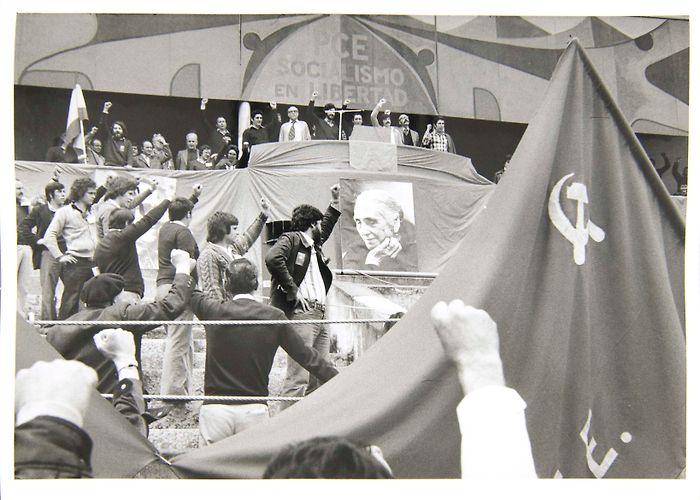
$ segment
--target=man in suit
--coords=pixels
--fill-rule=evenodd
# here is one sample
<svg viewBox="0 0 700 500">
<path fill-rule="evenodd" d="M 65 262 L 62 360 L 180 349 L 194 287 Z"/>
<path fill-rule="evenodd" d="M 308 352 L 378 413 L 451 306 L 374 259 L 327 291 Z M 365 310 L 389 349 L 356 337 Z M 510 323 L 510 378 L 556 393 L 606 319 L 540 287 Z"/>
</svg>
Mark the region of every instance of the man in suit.
<svg viewBox="0 0 700 500">
<path fill-rule="evenodd" d="M 323 319 L 325 314 L 326 295 L 331 285 L 333 276 L 322 250 L 323 243 L 329 238 L 340 215 L 339 204 L 339 185 L 335 184 L 331 189 L 332 200 L 324 215 L 317 208 L 305 204 L 296 207 L 292 213 L 292 231 L 281 235 L 266 257 L 266 265 L 272 276 L 271 305 L 281 309 L 289 319 Z M 282 392 L 283 396 L 304 396 L 308 384 L 310 392 L 318 386 L 316 379 L 309 380 L 309 373 L 293 359 L 288 357 L 287 374 Z M 331 343 L 324 324 L 295 325 L 295 330 L 302 338 L 305 344 L 314 348 L 327 360 Z M 290 403 L 283 403 L 282 407 L 286 408 Z"/>
<path fill-rule="evenodd" d="M 279 142 L 289 142 L 307 140 L 311 140 L 311 136 L 308 124 L 304 121 L 298 119 L 299 111 L 296 106 L 291 106 L 288 110 L 289 121 L 281 125 L 279 136 Z"/>
<path fill-rule="evenodd" d="M 269 375 L 277 349 L 281 346 L 291 357 L 324 382 L 337 374 L 337 370 L 317 351 L 305 343 L 290 324 L 274 325 L 205 325 L 207 340 L 204 393 L 208 396 L 267 396 Z M 258 287 L 258 273 L 255 265 L 244 257 L 232 261 L 226 268 L 226 290 L 227 300 L 213 298 L 199 291 L 194 292 L 191 302 L 192 310 L 201 320 L 282 320 L 286 318 L 279 309 L 259 302 L 252 294 Z M 202 441 L 208 444 L 221 440 L 269 418 L 268 408 L 265 403 L 205 403 L 200 407 L 199 426 Z"/>
<path fill-rule="evenodd" d="M 153 157 L 154 152 L 154 148 L 152 143 L 147 140 L 142 141 L 141 153 L 134 158 L 133 166 L 137 168 L 160 168 L 160 162 Z"/>
<path fill-rule="evenodd" d="M 197 147 L 198 143 L 198 135 L 192 131 L 186 135 L 186 149 L 178 151 L 176 158 L 175 169 L 178 170 L 198 170 L 200 155 Z"/>
</svg>

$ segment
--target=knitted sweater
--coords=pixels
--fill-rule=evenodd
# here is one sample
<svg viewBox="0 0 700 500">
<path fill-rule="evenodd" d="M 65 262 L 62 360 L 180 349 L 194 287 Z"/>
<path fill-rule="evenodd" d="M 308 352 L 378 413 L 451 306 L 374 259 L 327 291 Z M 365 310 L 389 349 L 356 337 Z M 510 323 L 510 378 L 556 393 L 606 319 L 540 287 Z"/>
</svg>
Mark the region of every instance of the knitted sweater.
<svg viewBox="0 0 700 500">
<path fill-rule="evenodd" d="M 225 290 L 226 270 L 232 260 L 232 256 L 241 256 L 246 253 L 261 233 L 267 218 L 266 214 L 260 213 L 244 233 L 239 234 L 231 246 L 231 255 L 220 245 L 208 242 L 197 259 L 197 273 L 199 277 L 200 287 L 209 297 L 221 300 L 231 300 L 233 296 Z"/>
</svg>

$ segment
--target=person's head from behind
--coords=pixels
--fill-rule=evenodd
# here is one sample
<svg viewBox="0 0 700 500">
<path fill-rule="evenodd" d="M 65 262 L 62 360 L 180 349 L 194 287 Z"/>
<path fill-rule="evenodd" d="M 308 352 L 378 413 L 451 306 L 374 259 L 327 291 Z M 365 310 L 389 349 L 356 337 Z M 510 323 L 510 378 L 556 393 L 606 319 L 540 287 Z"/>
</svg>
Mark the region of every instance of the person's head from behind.
<svg viewBox="0 0 700 500">
<path fill-rule="evenodd" d="M 358 113 L 353 116 L 353 124 L 356 125 L 363 125 L 363 118 L 361 114 Z"/>
<path fill-rule="evenodd" d="M 258 128 L 262 126 L 263 120 L 263 114 L 261 110 L 256 110 L 252 111 L 251 118 L 252 122 L 256 128 Z"/>
<path fill-rule="evenodd" d="M 302 204 L 293 209 L 291 221 L 291 227 L 293 231 L 307 231 L 308 229 L 312 229 L 311 236 L 317 244 L 320 244 L 321 235 L 320 222 L 323 218 L 323 214 L 317 208 L 307 204 Z"/>
<path fill-rule="evenodd" d="M 121 275 L 110 273 L 102 273 L 88 280 L 83 286 L 80 296 L 81 301 L 89 308 L 104 308 L 114 304 L 117 305 L 130 305 L 137 302 L 132 294 L 124 294 L 124 281 Z"/>
<path fill-rule="evenodd" d="M 327 479 L 389 479 L 393 477 L 390 471 L 371 454 L 369 450 L 347 439 L 339 437 L 317 437 L 295 444 L 284 449 L 274 457 L 267 466 L 263 474 L 264 479 L 312 478 Z"/>
<path fill-rule="evenodd" d="M 111 212 L 108 223 L 109 225 L 109 229 L 124 229 L 125 227 L 133 222 L 135 218 L 133 213 L 131 210 L 124 208 L 120 208 Z"/>
<path fill-rule="evenodd" d="M 194 206 L 191 200 L 183 197 L 176 197 L 171 203 L 168 209 L 169 221 L 180 221 L 186 225 L 189 225 L 191 218 L 191 212 Z"/>
<path fill-rule="evenodd" d="M 64 205 L 66 198 L 66 194 L 65 187 L 61 182 L 51 181 L 46 185 L 44 191 L 46 201 L 56 206 L 60 206 Z"/>
<path fill-rule="evenodd" d="M 94 200 L 96 191 L 96 183 L 90 177 L 80 177 L 75 180 L 71 186 L 68 198 L 69 201 L 75 203 L 84 203 L 87 207 L 91 206 Z"/>
<path fill-rule="evenodd" d="M 196 133 L 192 132 L 191 132 L 186 135 L 186 145 L 188 150 L 193 151 L 197 149 L 198 141 L 198 137 Z"/>
<path fill-rule="evenodd" d="M 364 190 L 358 195 L 355 204 L 353 216 L 356 228 L 367 249 L 371 250 L 387 239 L 398 235 L 403 217 L 403 209 L 396 199 L 388 192 L 376 189 Z"/>
<path fill-rule="evenodd" d="M 230 213 L 221 211 L 217 211 L 210 215 L 207 221 L 207 241 L 217 244 L 223 243 L 226 244 L 232 244 L 236 238 L 239 222 L 236 216 Z"/>
<path fill-rule="evenodd" d="M 258 287 L 258 274 L 256 266 L 252 262 L 245 258 L 239 258 L 233 260 L 227 267 L 225 274 L 226 279 L 225 288 L 228 292 L 234 295 L 241 294 L 252 294 Z"/>
<path fill-rule="evenodd" d="M 132 202 L 136 195 L 138 183 L 134 177 L 123 175 L 118 175 L 111 180 L 107 186 L 107 192 L 104 199 L 114 199 L 120 207 L 125 208 Z"/>
</svg>

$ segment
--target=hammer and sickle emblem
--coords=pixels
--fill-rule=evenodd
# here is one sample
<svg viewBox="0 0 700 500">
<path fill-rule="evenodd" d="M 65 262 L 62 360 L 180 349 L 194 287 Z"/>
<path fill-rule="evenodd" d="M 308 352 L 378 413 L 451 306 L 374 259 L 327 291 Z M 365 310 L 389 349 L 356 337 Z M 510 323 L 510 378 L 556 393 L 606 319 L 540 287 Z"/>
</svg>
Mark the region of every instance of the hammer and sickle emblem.
<svg viewBox="0 0 700 500">
<path fill-rule="evenodd" d="M 574 262 L 578 265 L 583 265 L 585 261 L 585 248 L 590 237 L 596 242 L 602 242 L 605 237 L 605 231 L 590 220 L 585 223 L 584 216 L 585 205 L 588 201 L 587 190 L 584 184 L 576 182 L 567 187 L 566 194 L 567 198 L 577 202 L 577 209 L 576 226 L 574 227 L 566 216 L 562 209 L 560 201 L 560 193 L 565 182 L 575 174 L 571 173 L 565 176 L 556 183 L 550 194 L 548 205 L 548 213 L 551 221 L 556 228 L 573 246 L 573 252 Z"/>
</svg>

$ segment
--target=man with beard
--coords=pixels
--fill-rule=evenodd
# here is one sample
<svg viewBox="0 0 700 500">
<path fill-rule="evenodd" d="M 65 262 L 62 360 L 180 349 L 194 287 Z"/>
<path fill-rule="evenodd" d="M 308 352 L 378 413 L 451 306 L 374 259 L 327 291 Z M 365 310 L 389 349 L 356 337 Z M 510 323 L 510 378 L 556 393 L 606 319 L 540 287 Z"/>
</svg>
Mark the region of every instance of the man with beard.
<svg viewBox="0 0 700 500">
<path fill-rule="evenodd" d="M 324 319 L 326 295 L 331 286 L 333 275 L 328 266 L 328 259 L 323 255 L 322 244 L 329 238 L 340 215 L 339 204 L 339 185 L 335 184 L 331 189 L 331 203 L 324 215 L 316 208 L 306 204 L 298 206 L 293 210 L 291 219 L 292 231 L 282 234 L 267 254 L 265 261 L 272 278 L 271 297 L 270 304 L 282 310 L 289 319 Z M 319 385 L 316 379 L 309 380 L 309 373 L 290 357 L 288 357 L 286 378 L 282 392 L 283 396 L 301 396 L 312 391 Z M 328 359 L 330 342 L 327 330 L 323 324 L 294 325 L 294 329 L 308 347 L 312 347 L 318 351 L 324 359 Z M 281 408 L 285 408 L 292 403 L 283 403 Z"/>
<path fill-rule="evenodd" d="M 98 133 L 100 133 L 103 144 L 103 153 L 106 166 L 133 166 L 132 142 L 126 138 L 127 131 L 124 122 L 120 121 L 115 121 L 110 128 L 107 122 L 107 117 L 112 106 L 112 102 L 104 102 Z"/>
<path fill-rule="evenodd" d="M 307 110 L 307 120 L 314 128 L 314 139 L 319 140 L 339 140 L 339 134 L 338 127 L 335 122 L 336 109 L 334 103 L 327 103 L 324 107 L 325 118 L 321 121 L 314 111 L 315 100 L 318 96 L 318 91 L 313 91 Z M 340 132 L 343 140 L 348 140 L 344 132 Z M 343 106 L 347 106 L 348 101 L 345 102 Z"/>
<path fill-rule="evenodd" d="M 80 294 L 84 283 L 93 276 L 93 259 L 95 244 L 87 218 L 88 212 L 94 201 L 96 192 L 96 183 L 88 177 L 80 177 L 73 182 L 68 198 L 70 203 L 57 210 L 44 236 L 44 244 L 51 254 L 58 262 L 60 266 L 60 277 L 64 285 L 64 289 L 57 319 L 64 320 L 78 311 Z M 58 241 L 61 236 L 65 242 L 65 252 L 60 248 Z"/>
<path fill-rule="evenodd" d="M 58 181 L 58 173 L 55 173 L 53 178 L 45 187 L 45 194 L 47 203 L 36 206 L 20 224 L 18 231 L 21 241 L 31 245 L 33 254 L 32 259 L 34 269 L 40 269 L 41 299 L 41 320 L 57 320 L 56 307 L 56 298 L 55 294 L 60 272 L 60 266 L 44 244 L 43 238 L 56 212 L 64 205 L 66 197 L 65 186 Z M 66 248 L 63 239 L 59 237 L 58 244 L 60 249 L 65 252 Z"/>
</svg>

